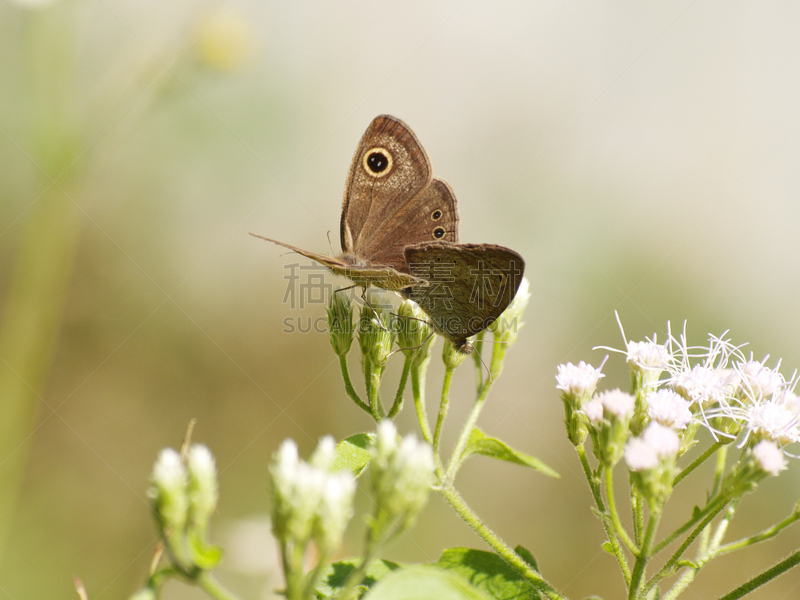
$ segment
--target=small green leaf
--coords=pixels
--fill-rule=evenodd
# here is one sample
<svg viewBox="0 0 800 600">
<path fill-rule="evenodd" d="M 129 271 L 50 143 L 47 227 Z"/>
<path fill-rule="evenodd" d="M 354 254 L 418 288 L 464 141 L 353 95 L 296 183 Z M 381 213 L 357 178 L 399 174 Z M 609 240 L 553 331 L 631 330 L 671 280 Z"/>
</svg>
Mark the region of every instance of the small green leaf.
<svg viewBox="0 0 800 600">
<path fill-rule="evenodd" d="M 219 547 L 208 544 L 200 535 L 193 535 L 190 533 L 187 537 L 187 544 L 191 553 L 191 558 L 194 565 L 204 570 L 213 569 L 218 565 L 222 557 L 222 551 Z"/>
<path fill-rule="evenodd" d="M 608 541 L 602 543 L 602 549 L 609 554 L 613 556 L 615 555 L 613 545 Z"/>
<path fill-rule="evenodd" d="M 538 600 L 540 596 L 531 583 L 524 578 L 521 573 L 513 568 L 499 555 L 485 551 L 463 548 L 452 548 L 445 551 L 436 564 L 443 569 L 454 575 L 458 576 L 466 582 L 497 600 Z M 517 552 L 526 562 L 531 561 L 535 564 L 533 557 L 525 548 L 518 547 Z"/>
<path fill-rule="evenodd" d="M 515 553 L 519 555 L 523 560 L 537 572 L 539 572 L 538 565 L 535 558 L 531 552 L 521 545 L 517 545 L 514 549 Z"/>
<path fill-rule="evenodd" d="M 332 598 L 341 592 L 347 578 L 361 563 L 361 558 L 352 558 L 329 564 L 325 569 L 316 590 L 317 598 Z M 370 587 L 390 573 L 401 566 L 396 563 L 384 560 L 374 560 L 368 567 L 365 578 L 363 579 L 361 589 L 365 590 Z"/>
<path fill-rule="evenodd" d="M 560 477 L 556 471 L 552 469 L 537 458 L 513 449 L 500 440 L 486 435 L 476 427 L 472 431 L 467 445 L 462 456 L 462 461 L 474 453 L 529 467 L 551 477 Z"/>
<path fill-rule="evenodd" d="M 415 565 L 394 571 L 370 589 L 363 600 L 492 600 L 492 596 L 472 585 L 462 578 L 447 572 L 433 565 Z"/>
<path fill-rule="evenodd" d="M 349 470 L 357 478 L 368 465 L 371 459 L 370 453 L 368 449 L 375 435 L 371 433 L 361 433 L 350 436 L 338 443 L 332 467 L 333 471 Z"/>
</svg>

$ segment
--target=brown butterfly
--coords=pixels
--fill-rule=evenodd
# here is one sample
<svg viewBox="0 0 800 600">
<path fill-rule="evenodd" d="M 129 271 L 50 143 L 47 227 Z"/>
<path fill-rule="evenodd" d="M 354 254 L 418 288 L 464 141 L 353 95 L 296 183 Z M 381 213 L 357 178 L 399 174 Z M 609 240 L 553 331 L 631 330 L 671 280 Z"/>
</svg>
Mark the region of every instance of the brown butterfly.
<svg viewBox="0 0 800 600">
<path fill-rule="evenodd" d="M 311 252 L 273 239 L 251 234 L 299 253 L 322 264 L 334 273 L 351 279 L 356 285 L 366 288 L 371 285 L 398 292 L 416 301 L 432 319 L 434 329 L 453 343 L 462 353 L 471 351 L 467 338 L 481 331 L 497 318 L 513 299 L 522 277 L 524 262 L 516 252 L 500 246 L 485 244 L 458 244 L 458 216 L 455 196 L 447 182 L 432 177 L 432 167 L 425 151 L 412 131 L 400 120 L 387 114 L 375 118 L 362 136 L 352 161 L 345 189 L 340 228 L 342 254 L 336 257 Z"/>
<path fill-rule="evenodd" d="M 398 290 L 415 285 L 426 285 L 425 281 L 411 274 L 403 252 L 408 245 L 437 241 L 457 242 L 458 217 L 455 197 L 447 182 L 432 178 L 432 168 L 427 154 L 412 131 L 400 120 L 388 115 L 382 115 L 375 118 L 364 133 L 354 155 L 345 188 L 340 227 L 342 254 L 336 257 L 315 253 L 272 239 L 256 236 L 280 245 L 321 263 L 336 274 L 345 276 L 361 287 L 372 285 L 390 290 Z"/>
</svg>

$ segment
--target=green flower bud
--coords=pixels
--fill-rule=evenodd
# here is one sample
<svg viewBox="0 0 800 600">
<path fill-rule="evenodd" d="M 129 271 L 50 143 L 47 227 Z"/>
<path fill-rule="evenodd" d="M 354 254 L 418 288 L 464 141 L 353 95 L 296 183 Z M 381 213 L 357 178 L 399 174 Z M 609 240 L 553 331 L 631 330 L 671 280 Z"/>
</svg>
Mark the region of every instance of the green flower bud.
<svg viewBox="0 0 800 600">
<path fill-rule="evenodd" d="M 214 459 L 210 451 L 206 446 L 197 444 L 190 447 L 187 460 L 189 479 L 187 488 L 193 524 L 201 531 L 205 531 L 209 520 L 215 510 L 219 496 L 216 467 Z"/>
<path fill-rule="evenodd" d="M 331 345 L 337 355 L 340 356 L 346 355 L 349 351 L 353 340 L 353 311 L 349 297 L 344 293 L 333 292 L 327 310 L 327 317 L 328 321 Z"/>
<path fill-rule="evenodd" d="M 434 478 L 434 462 L 432 449 L 427 443 L 418 441 L 412 434 L 399 441 L 393 422 L 386 420 L 379 423 L 371 453 L 373 458 L 371 465 L 372 484 L 376 503 L 376 514 L 374 526 L 378 531 L 376 535 L 382 535 L 389 524 L 394 522 L 397 526 L 396 532 L 400 532 L 410 526 L 427 501 Z"/>
<path fill-rule="evenodd" d="M 452 343 L 447 340 L 444 340 L 442 358 L 445 365 L 448 369 L 455 369 L 461 364 L 468 355 L 462 352 L 457 351 Z"/>
<path fill-rule="evenodd" d="M 359 320 L 358 333 L 362 355 L 369 358 L 373 365 L 382 369 L 387 360 L 394 342 L 393 317 L 388 309 L 371 305 L 362 308 Z"/>
<path fill-rule="evenodd" d="M 411 356 L 423 350 L 423 346 L 432 335 L 433 331 L 427 321 L 427 317 L 417 303 L 409 299 L 405 299 L 400 305 L 398 311 L 399 318 L 396 322 L 398 326 L 397 338 L 399 347 L 406 356 Z"/>
<path fill-rule="evenodd" d="M 172 448 L 162 450 L 153 468 L 152 479 L 153 484 L 148 493 L 153 503 L 153 507 L 163 531 L 179 532 L 183 531 L 187 522 L 189 510 L 189 498 L 187 492 L 188 475 L 185 468 L 181 461 L 180 454 Z"/>
</svg>

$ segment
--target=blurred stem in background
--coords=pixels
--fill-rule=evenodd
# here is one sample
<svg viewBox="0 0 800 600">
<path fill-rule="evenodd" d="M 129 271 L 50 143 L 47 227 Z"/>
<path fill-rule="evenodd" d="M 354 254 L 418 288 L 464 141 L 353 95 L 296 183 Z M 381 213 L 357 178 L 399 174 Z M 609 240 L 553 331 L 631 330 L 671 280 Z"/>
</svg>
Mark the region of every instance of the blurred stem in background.
<svg viewBox="0 0 800 600">
<path fill-rule="evenodd" d="M 26 212 L 21 216 L 13 266 L 0 319 L 0 556 L 3 551 L 14 516 L 35 426 L 45 392 L 52 360 L 58 340 L 81 227 L 80 211 L 75 201 L 78 173 L 74 163 L 82 156 L 79 140 L 80 124 L 75 94 L 74 68 L 75 54 L 74 32 L 75 2 L 63 2 L 27 12 L 22 47 L 17 55 L 22 60 L 26 102 L 25 127 L 29 142 L 23 150 L 32 162 L 31 193 Z"/>
</svg>

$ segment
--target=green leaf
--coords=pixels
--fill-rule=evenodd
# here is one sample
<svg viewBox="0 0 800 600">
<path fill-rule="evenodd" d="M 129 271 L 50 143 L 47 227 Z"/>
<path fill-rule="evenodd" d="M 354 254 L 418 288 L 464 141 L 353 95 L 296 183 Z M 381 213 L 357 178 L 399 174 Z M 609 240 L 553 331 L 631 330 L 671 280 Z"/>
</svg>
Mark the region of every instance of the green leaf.
<svg viewBox="0 0 800 600">
<path fill-rule="evenodd" d="M 371 459 L 370 453 L 368 449 L 372 443 L 374 436 L 372 433 L 359 433 L 351 436 L 341 441 L 337 446 L 332 468 L 333 471 L 349 470 L 357 478 L 368 465 Z"/>
<path fill-rule="evenodd" d="M 436 564 L 450 573 L 459 577 L 481 591 L 498 600 L 537 600 L 541 597 L 531 583 L 524 578 L 522 574 L 513 568 L 499 555 L 485 551 L 463 548 L 453 548 L 445 551 Z M 535 565 L 535 561 L 529 551 L 518 546 L 517 553 L 529 564 Z"/>
<path fill-rule="evenodd" d="M 472 585 L 462 578 L 432 565 L 415 565 L 394 571 L 370 589 L 364 597 L 365 600 L 492 600 L 492 596 Z"/>
<path fill-rule="evenodd" d="M 521 545 L 517 545 L 514 549 L 515 553 L 519 555 L 523 560 L 537 572 L 539 572 L 538 565 L 535 558 L 531 552 Z"/>
<path fill-rule="evenodd" d="M 191 553 L 191 558 L 194 565 L 204 570 L 213 569 L 218 565 L 222 557 L 222 551 L 219 547 L 208 544 L 199 534 L 194 534 L 190 533 L 187 537 L 187 544 Z"/>
<path fill-rule="evenodd" d="M 316 587 L 317 598 L 332 598 L 341 592 L 347 578 L 361 563 L 361 558 L 352 558 L 329 564 L 325 569 L 320 582 Z M 362 582 L 361 589 L 365 590 L 370 587 L 390 573 L 401 566 L 396 563 L 384 560 L 376 560 L 371 562 L 367 570 L 366 575 Z"/>
<path fill-rule="evenodd" d="M 552 469 L 537 458 L 513 449 L 500 440 L 486 435 L 477 427 L 472 430 L 467 446 L 462 456 L 462 461 L 471 455 L 478 454 L 529 467 L 551 477 L 560 477 L 556 471 Z"/>
</svg>

